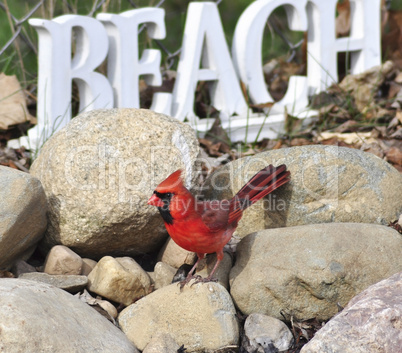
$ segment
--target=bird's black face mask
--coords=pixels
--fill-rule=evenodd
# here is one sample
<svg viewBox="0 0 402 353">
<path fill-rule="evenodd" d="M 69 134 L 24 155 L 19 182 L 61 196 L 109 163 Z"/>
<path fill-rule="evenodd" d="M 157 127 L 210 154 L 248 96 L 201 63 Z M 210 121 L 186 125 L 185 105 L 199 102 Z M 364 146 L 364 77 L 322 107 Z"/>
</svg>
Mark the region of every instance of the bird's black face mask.
<svg viewBox="0 0 402 353">
<path fill-rule="evenodd" d="M 173 224 L 173 218 L 170 212 L 169 208 L 171 200 L 173 196 L 173 194 L 169 192 L 167 193 L 160 193 L 156 191 L 154 191 L 154 193 L 157 197 L 161 199 L 164 205 L 162 207 L 158 207 L 158 209 L 165 223 L 169 224 Z"/>
</svg>

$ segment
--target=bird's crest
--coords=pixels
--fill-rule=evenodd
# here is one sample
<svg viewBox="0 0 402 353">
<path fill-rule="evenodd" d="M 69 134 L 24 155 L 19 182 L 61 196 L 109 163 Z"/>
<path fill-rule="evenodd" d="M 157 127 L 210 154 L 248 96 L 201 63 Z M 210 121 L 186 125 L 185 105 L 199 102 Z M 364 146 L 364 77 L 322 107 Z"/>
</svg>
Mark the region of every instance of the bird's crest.
<svg viewBox="0 0 402 353">
<path fill-rule="evenodd" d="M 157 186 L 156 191 L 161 192 L 159 193 L 171 192 L 175 191 L 177 189 L 182 187 L 183 185 L 182 174 L 182 170 L 180 169 L 173 173 L 163 181 Z"/>
</svg>

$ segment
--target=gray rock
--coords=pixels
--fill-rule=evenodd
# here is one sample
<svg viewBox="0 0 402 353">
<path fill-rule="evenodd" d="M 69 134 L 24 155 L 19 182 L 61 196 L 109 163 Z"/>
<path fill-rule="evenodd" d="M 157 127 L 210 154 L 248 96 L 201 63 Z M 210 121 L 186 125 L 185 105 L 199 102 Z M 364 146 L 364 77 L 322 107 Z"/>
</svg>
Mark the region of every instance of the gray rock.
<svg viewBox="0 0 402 353">
<path fill-rule="evenodd" d="M 36 178 L 27 173 L 18 171 L 4 166 L 0 166 L 0 207 L 1 211 L 0 216 L 0 269 L 9 269 L 17 259 L 28 259 L 33 252 L 37 243 L 43 236 L 45 232 L 47 224 L 46 209 L 46 197 L 40 181 Z"/>
<path fill-rule="evenodd" d="M 402 270 L 402 236 L 392 228 L 373 224 L 347 223 L 330 223 L 265 230 L 246 236 L 238 245 L 236 263 L 230 274 L 231 295 L 235 303 L 244 314 L 259 312 L 282 320 L 281 310 L 297 319 L 304 320 L 315 318 L 326 321 L 338 312 L 337 303 L 343 307 L 357 294 L 371 285 Z"/>
<path fill-rule="evenodd" d="M 76 353 L 99 352 L 132 353 L 138 353 L 138 351 L 119 329 L 87 305 L 67 292 L 46 284 L 20 279 L 0 279 L 0 310 L 1 314 L 0 329 L 0 351 L 10 353 L 30 352 L 53 353 L 62 353 L 67 352 Z"/>
<path fill-rule="evenodd" d="M 178 269 L 181 265 L 186 264 L 192 265 L 196 262 L 197 258 L 196 253 L 188 251 L 182 248 L 178 245 L 169 237 L 159 252 L 158 256 L 158 260 Z"/>
<path fill-rule="evenodd" d="M 88 289 L 93 292 L 118 303 L 121 303 L 127 306 L 131 304 L 135 301 L 151 292 L 151 280 L 148 274 L 132 258 L 126 257 L 116 259 L 109 256 L 104 256 L 97 264 L 88 276 L 89 284 Z"/>
<path fill-rule="evenodd" d="M 48 198 L 49 210 L 49 225 L 42 245 L 45 251 L 54 245 L 60 244 L 68 247 L 83 257 L 99 258 L 105 255 L 133 255 L 153 251 L 162 245 L 166 237 L 166 232 L 161 218 L 156 208 L 147 205 L 147 201 L 158 184 L 177 169 L 184 169 L 186 184 L 191 185 L 196 176 L 193 171 L 199 147 L 194 130 L 189 126 L 173 118 L 144 109 L 113 109 L 111 110 L 97 110 L 82 114 L 74 119 L 45 143 L 38 158 L 31 167 L 31 173 L 41 180 Z"/>
<path fill-rule="evenodd" d="M 156 333 L 170 335 L 177 344 L 186 348 L 186 352 L 205 351 L 213 351 L 229 345 L 237 344 L 239 336 L 238 324 L 235 316 L 236 312 L 231 297 L 223 286 L 213 282 L 196 284 L 191 287 L 191 282 L 180 290 L 179 285 L 175 283 L 157 290 L 124 309 L 118 317 L 118 322 L 123 331 L 127 336 L 140 350 L 144 350 L 147 345 L 151 342 Z"/>
<path fill-rule="evenodd" d="M 81 257 L 73 251 L 67 247 L 62 245 L 56 245 L 51 249 L 46 258 L 44 266 L 44 272 L 51 275 L 80 275 L 82 271 L 83 261 Z"/>
<path fill-rule="evenodd" d="M 247 317 L 244 327 L 245 333 L 242 348 L 249 353 L 266 353 L 270 352 L 274 353 L 278 352 L 287 351 L 291 346 L 293 342 L 293 336 L 288 327 L 281 321 L 272 317 L 257 313 L 253 313 Z"/>
<path fill-rule="evenodd" d="M 67 291 L 71 293 L 76 293 L 82 290 L 86 287 L 88 283 L 88 279 L 86 276 L 76 275 L 50 275 L 46 273 L 40 272 L 30 272 L 32 273 L 27 273 L 20 275 L 20 279 L 30 280 L 45 283 Z"/>
<path fill-rule="evenodd" d="M 151 278 L 154 289 L 158 289 L 171 284 L 174 276 L 177 270 L 173 267 L 163 262 L 158 261 L 156 264 L 153 272 L 149 272 L 148 274 Z"/>
<path fill-rule="evenodd" d="M 143 351 L 143 353 L 170 353 L 177 352 L 180 347 L 176 342 L 170 335 L 166 334 L 156 334 L 151 340 L 150 342 Z"/>
<path fill-rule="evenodd" d="M 305 345 L 301 351 L 303 353 L 390 353 L 401 352 L 402 344 L 402 271 L 387 279 L 380 282 L 370 287 L 352 299 L 342 312 L 329 321 L 323 328 L 319 330 L 311 341 Z"/>
<path fill-rule="evenodd" d="M 11 269 L 11 271 L 17 279 L 20 275 L 21 275 L 25 273 L 37 272 L 37 270 L 32 266 L 26 262 L 22 260 L 17 260 L 14 264 Z"/>
<path fill-rule="evenodd" d="M 90 275 L 89 274 L 93 269 L 96 265 L 98 263 L 94 260 L 87 258 L 83 258 L 82 261 L 82 269 L 81 274 L 86 276 Z"/>
<path fill-rule="evenodd" d="M 372 154 L 353 149 L 334 146 L 303 146 L 282 149 L 265 152 L 228 163 L 207 179 L 203 193 L 207 199 L 220 199 L 232 197 L 257 171 L 270 164 L 277 165 L 286 164 L 291 173 L 291 182 L 276 190 L 263 201 L 258 202 L 246 211 L 235 233 L 241 237 L 261 229 L 331 222 L 351 222 L 388 224 L 396 219 L 402 211 L 402 174 L 386 162 Z"/>
<path fill-rule="evenodd" d="M 82 301 L 91 306 L 100 313 L 105 316 L 108 320 L 113 322 L 115 323 L 114 319 L 116 319 L 118 314 L 116 307 L 108 301 L 92 297 L 85 288 L 81 293 L 76 293 L 78 294 L 74 295 Z"/>
</svg>

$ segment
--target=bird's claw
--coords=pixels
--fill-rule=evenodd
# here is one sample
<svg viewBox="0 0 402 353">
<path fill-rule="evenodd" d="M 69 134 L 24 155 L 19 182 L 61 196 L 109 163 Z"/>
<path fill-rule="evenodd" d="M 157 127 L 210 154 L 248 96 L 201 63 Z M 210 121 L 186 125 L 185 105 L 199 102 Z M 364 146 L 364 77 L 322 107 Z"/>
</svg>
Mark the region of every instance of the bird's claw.
<svg viewBox="0 0 402 353">
<path fill-rule="evenodd" d="M 180 286 L 180 290 L 182 290 L 185 285 L 189 283 L 192 279 L 197 279 L 202 276 L 197 275 L 195 276 L 191 276 L 185 277 L 187 278 L 179 282 Z"/>
<path fill-rule="evenodd" d="M 184 286 L 188 283 L 186 279 L 184 280 L 183 280 L 177 283 L 180 285 L 180 292 L 182 290 Z"/>
<path fill-rule="evenodd" d="M 200 283 L 217 282 L 218 282 L 218 279 L 216 278 L 209 278 L 211 277 L 204 278 L 199 275 L 195 275 L 195 276 L 188 277 L 184 280 L 179 282 L 180 286 L 180 290 L 182 290 L 182 288 L 192 280 L 194 279 L 194 282 L 189 286 L 191 287 L 196 284 Z"/>
<path fill-rule="evenodd" d="M 196 275 L 195 281 L 191 284 L 191 288 L 194 284 L 203 283 L 214 282 L 218 282 L 218 279 L 216 278 L 212 278 L 208 277 L 206 278 L 202 278 L 202 277 L 198 275 L 197 277 Z"/>
</svg>

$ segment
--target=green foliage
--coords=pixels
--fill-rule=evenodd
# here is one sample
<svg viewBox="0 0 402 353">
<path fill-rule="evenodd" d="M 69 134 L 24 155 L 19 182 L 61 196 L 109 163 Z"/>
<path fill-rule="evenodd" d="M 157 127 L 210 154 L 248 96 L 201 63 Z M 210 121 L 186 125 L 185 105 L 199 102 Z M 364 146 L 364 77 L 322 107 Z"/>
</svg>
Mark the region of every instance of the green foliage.
<svg viewBox="0 0 402 353">
<path fill-rule="evenodd" d="M 393 0 L 388 2 L 390 2 L 390 9 L 393 10 L 402 10 L 402 0 Z"/>
</svg>

